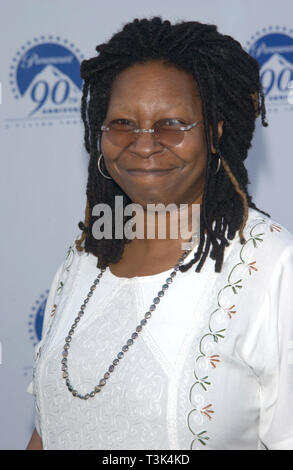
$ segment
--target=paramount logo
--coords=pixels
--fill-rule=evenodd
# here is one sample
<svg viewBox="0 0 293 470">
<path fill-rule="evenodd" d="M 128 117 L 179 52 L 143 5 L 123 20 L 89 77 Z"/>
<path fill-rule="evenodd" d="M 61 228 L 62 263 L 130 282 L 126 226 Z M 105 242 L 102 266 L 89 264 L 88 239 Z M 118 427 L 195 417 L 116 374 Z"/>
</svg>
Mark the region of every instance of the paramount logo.
<svg viewBox="0 0 293 470">
<path fill-rule="evenodd" d="M 253 48 L 252 47 L 252 52 L 255 57 L 258 57 L 263 54 L 273 54 L 277 53 L 281 54 L 284 53 L 293 52 L 293 47 L 292 45 L 288 45 L 280 46 L 281 45 L 275 46 L 269 46 L 264 42 L 262 42 Z"/>
<path fill-rule="evenodd" d="M 26 127 L 51 125 L 58 122 L 62 124 L 77 124 L 80 119 L 80 104 L 82 85 L 82 80 L 80 76 L 80 62 L 84 57 L 76 46 L 69 40 L 51 36 L 36 38 L 32 41 L 27 41 L 16 53 L 12 60 L 9 73 L 9 82 L 13 98 L 6 107 L 8 114 L 5 118 L 6 128 L 15 127 Z"/>
<path fill-rule="evenodd" d="M 35 65 L 49 65 L 51 64 L 55 65 L 60 64 L 71 64 L 74 58 L 72 54 L 66 56 L 46 57 L 41 57 L 36 53 L 31 53 L 33 54 L 28 53 L 22 58 L 20 63 L 20 67 L 26 69 L 30 68 Z"/>
</svg>

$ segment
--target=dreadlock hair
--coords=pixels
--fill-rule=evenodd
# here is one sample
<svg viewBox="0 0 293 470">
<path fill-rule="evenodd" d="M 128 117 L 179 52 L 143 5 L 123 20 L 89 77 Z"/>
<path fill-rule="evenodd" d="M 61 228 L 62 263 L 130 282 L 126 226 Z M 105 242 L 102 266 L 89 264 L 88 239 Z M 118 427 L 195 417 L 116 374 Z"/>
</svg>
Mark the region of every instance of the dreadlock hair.
<svg viewBox="0 0 293 470">
<path fill-rule="evenodd" d="M 124 25 L 122 30 L 114 34 L 108 42 L 98 45 L 95 50 L 100 54 L 81 63 L 81 76 L 84 81 L 81 108 L 84 129 L 85 147 L 90 156 L 88 169 L 87 198 L 85 221 L 79 223 L 79 227 L 83 232 L 80 239 L 76 241 L 77 249 L 92 253 L 98 258 L 97 267 L 103 268 L 121 259 L 125 244 L 131 241 L 126 239 L 95 239 L 92 234 L 93 219 L 92 208 L 97 203 L 109 203 L 113 213 L 116 194 L 122 196 L 124 206 L 132 202 L 114 180 L 105 180 L 98 170 L 97 165 L 101 134 L 100 129 L 106 115 L 113 81 L 118 73 L 137 63 L 146 63 L 153 60 L 160 60 L 190 73 L 196 82 L 201 97 L 207 149 L 206 177 L 201 209 L 200 226 L 200 240 L 194 258 L 188 263 L 179 267 L 183 273 L 198 261 L 195 271 L 200 271 L 209 253 L 211 258 L 215 260 L 215 272 L 221 272 L 225 248 L 234 237 L 238 229 L 241 244 L 245 242 L 243 232 L 248 216 L 248 206 L 270 217 L 270 215 L 256 207 L 247 191 L 248 175 L 244 164 L 253 136 L 256 118 L 260 113 L 262 125 L 267 127 L 264 96 L 260 80 L 258 62 L 242 49 L 241 44 L 231 37 L 217 32 L 217 26 L 193 21 L 172 24 L 167 20 L 163 21 L 160 16 L 151 18 L 136 19 Z M 211 153 L 210 127 L 212 131 L 212 142 L 222 164 L 218 173 L 214 175 L 218 159 Z M 222 136 L 218 140 L 218 123 L 222 119 L 224 123 Z"/>
</svg>

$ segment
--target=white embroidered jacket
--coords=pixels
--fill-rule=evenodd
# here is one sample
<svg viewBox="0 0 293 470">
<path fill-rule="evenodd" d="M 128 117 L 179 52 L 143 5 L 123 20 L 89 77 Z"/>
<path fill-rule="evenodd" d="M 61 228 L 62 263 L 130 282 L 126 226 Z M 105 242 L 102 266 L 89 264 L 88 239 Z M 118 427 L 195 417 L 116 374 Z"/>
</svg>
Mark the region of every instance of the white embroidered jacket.
<svg viewBox="0 0 293 470">
<path fill-rule="evenodd" d="M 197 449 L 293 449 L 293 419 L 292 402 L 293 380 L 293 237 L 284 227 L 253 209 L 249 209 L 249 216 L 245 231 L 246 243 L 242 246 L 237 235 L 226 250 L 222 272 L 215 273 L 213 260 L 208 258 L 200 273 L 196 273 L 193 266 L 185 273 L 179 272 L 144 328 L 117 366 L 100 393 L 86 401 L 76 398 L 68 391 L 61 370 L 62 350 L 69 330 L 98 272 L 96 256 L 75 250 L 74 242 L 69 249 L 65 261 L 59 268 L 52 283 L 45 311 L 42 340 L 37 347 L 33 381 L 28 390 L 36 396 L 36 425 L 45 449 Z M 72 384 L 82 394 L 92 391 L 144 316 L 171 270 L 151 276 L 128 278 L 116 277 L 108 267 L 87 306 L 72 339 L 68 359 L 68 370 Z M 192 251 L 186 260 L 194 256 Z"/>
</svg>

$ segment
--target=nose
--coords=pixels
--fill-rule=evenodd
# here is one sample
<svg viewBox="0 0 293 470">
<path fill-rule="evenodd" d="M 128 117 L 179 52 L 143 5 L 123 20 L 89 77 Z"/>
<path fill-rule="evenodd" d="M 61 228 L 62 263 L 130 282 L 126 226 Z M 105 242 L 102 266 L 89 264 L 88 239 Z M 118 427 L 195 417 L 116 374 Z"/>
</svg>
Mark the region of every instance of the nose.
<svg viewBox="0 0 293 470">
<path fill-rule="evenodd" d="M 129 148 L 132 152 L 143 158 L 148 158 L 154 153 L 161 152 L 163 146 L 157 140 L 153 133 L 137 133 L 135 137 Z"/>
</svg>

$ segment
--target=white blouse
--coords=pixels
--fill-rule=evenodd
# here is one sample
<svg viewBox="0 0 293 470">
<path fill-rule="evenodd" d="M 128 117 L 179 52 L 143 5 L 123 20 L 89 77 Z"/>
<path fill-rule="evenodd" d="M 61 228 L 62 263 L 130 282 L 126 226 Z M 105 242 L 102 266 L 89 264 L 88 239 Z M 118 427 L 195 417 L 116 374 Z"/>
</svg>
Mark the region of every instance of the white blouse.
<svg viewBox="0 0 293 470">
<path fill-rule="evenodd" d="M 195 264 L 185 273 L 179 272 L 138 337 L 111 374 L 101 392 L 85 401 L 75 397 L 68 391 L 61 369 L 62 354 L 66 336 L 99 270 L 96 256 L 75 250 L 74 242 L 69 248 L 65 262 L 58 268 L 51 287 L 44 316 L 43 337 L 36 349 L 33 380 L 28 390 L 36 398 L 36 425 L 45 449 L 111 449 L 197 450 L 293 449 L 293 237 L 286 228 L 253 209 L 249 209 L 249 216 L 244 233 L 247 242 L 241 246 L 238 234 L 226 249 L 221 273 L 214 273 L 215 261 L 208 257 L 200 273 L 195 273 Z M 79 393 L 84 394 L 92 391 L 141 321 L 172 269 L 155 275 L 126 278 L 117 277 L 107 268 L 89 302 L 72 338 L 68 359 L 69 379 Z M 193 258 L 195 247 L 186 260 Z"/>
</svg>

